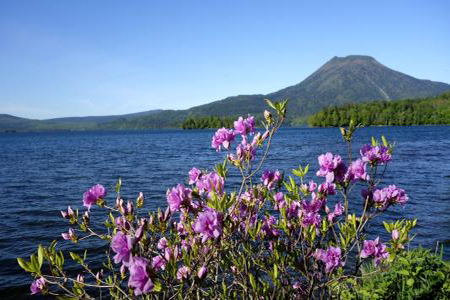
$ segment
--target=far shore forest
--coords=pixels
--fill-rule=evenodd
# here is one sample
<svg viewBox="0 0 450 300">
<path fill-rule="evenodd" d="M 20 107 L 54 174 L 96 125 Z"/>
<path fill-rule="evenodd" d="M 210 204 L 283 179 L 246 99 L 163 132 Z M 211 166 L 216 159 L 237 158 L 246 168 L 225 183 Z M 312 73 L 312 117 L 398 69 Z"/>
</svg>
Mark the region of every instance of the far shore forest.
<svg viewBox="0 0 450 300">
<path fill-rule="evenodd" d="M 341 106 L 331 106 L 323 109 L 317 113 L 310 116 L 307 120 L 308 125 L 314 127 L 330 127 L 347 126 L 352 119 L 356 124 L 367 126 L 400 126 L 423 125 L 450 125 L 450 91 L 440 96 L 420 99 L 390 100 L 377 101 L 358 104 L 348 104 Z M 209 128 L 232 127 L 233 117 L 201 116 L 189 117 L 182 123 L 182 129 L 202 129 Z"/>
</svg>

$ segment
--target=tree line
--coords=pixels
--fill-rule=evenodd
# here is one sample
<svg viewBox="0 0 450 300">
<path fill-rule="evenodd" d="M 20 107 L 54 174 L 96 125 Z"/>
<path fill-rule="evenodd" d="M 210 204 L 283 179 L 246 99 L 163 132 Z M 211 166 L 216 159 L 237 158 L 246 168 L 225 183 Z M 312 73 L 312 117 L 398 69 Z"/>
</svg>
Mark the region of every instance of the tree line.
<svg viewBox="0 0 450 300">
<path fill-rule="evenodd" d="M 195 129 L 218 128 L 225 127 L 228 128 L 233 128 L 233 123 L 236 119 L 236 117 L 229 117 L 207 116 L 195 116 L 193 117 L 189 117 L 185 119 L 181 126 L 184 129 Z"/>
<path fill-rule="evenodd" d="M 328 107 L 309 117 L 308 122 L 310 126 L 318 127 L 339 126 L 347 126 L 352 118 L 356 124 L 361 124 L 366 126 L 381 125 L 391 125 L 400 126 L 438 124 L 446 124 L 450 125 L 450 92 L 447 92 L 439 96 L 420 99 L 412 99 L 384 101 L 379 101 L 357 104 L 349 104 L 342 106 L 334 106 Z"/>
</svg>

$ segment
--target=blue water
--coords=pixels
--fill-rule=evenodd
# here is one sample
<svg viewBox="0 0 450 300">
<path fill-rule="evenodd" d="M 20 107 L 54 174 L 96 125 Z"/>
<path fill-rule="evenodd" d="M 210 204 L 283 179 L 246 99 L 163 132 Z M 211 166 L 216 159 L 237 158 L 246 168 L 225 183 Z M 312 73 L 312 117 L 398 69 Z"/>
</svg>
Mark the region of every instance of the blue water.
<svg viewBox="0 0 450 300">
<path fill-rule="evenodd" d="M 193 131 L 166 130 L 162 131 L 0 134 L 0 190 L 2 211 L 0 221 L 1 230 L 0 242 L 0 295 L 15 295 L 15 299 L 27 296 L 31 277 L 18 267 L 15 257 L 28 257 L 36 248 L 39 243 L 46 245 L 56 238 L 63 250 L 70 244 L 62 240 L 60 233 L 68 230 L 68 224 L 60 215 L 60 210 L 67 209 L 68 205 L 82 210 L 82 193 L 94 184 L 102 182 L 110 191 L 118 178 L 122 176 L 124 197 L 135 199 L 141 190 L 146 196 L 145 209 L 153 210 L 165 204 L 165 193 L 168 188 L 186 180 L 188 172 L 193 166 L 209 169 L 223 157 L 210 147 L 213 130 Z M 359 146 L 369 142 L 371 136 L 380 137 L 383 133 L 388 140 L 396 142 L 393 159 L 388 169 L 384 184 L 394 184 L 405 189 L 411 199 L 405 208 L 392 209 L 385 215 L 387 219 L 417 217 L 418 225 L 414 231 L 417 235 L 413 244 L 432 248 L 439 242 L 445 245 L 445 257 L 450 260 L 450 127 L 440 126 L 418 126 L 414 127 L 384 127 L 362 128 L 356 133 L 353 143 L 353 157 L 357 156 Z M 266 167 L 283 169 L 288 175 L 291 169 L 309 163 L 313 174 L 318 169 L 317 156 L 328 151 L 346 156 L 346 146 L 342 141 L 339 130 L 334 128 L 288 128 L 280 130 L 276 137 Z M 378 220 L 369 229 L 369 235 L 386 237 Z M 101 255 L 103 244 L 89 244 L 95 255 Z M 98 208 L 93 208 L 92 222 L 103 220 Z M 237 181 L 236 173 L 231 172 L 230 185 Z M 111 204 L 114 200 L 114 194 L 110 193 L 107 199 Z M 357 205 L 361 200 L 357 194 L 352 201 Z"/>
</svg>

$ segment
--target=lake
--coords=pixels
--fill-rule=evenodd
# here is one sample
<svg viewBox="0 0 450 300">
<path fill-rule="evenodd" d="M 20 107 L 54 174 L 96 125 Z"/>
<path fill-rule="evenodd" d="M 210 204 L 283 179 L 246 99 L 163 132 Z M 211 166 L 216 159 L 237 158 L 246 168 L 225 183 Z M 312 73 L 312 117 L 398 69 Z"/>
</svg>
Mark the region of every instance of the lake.
<svg viewBox="0 0 450 300">
<path fill-rule="evenodd" d="M 180 130 L 162 130 L 156 131 L 39 133 L 0 134 L 0 186 L 2 213 L 0 220 L 2 231 L 0 238 L 0 295 L 7 295 L 16 299 L 27 297 L 32 279 L 16 264 L 16 257 L 28 257 L 32 251 L 36 251 L 38 243 L 47 245 L 55 238 L 63 249 L 67 249 L 70 243 L 62 240 L 60 233 L 68 231 L 68 223 L 59 213 L 70 205 L 74 208 L 82 209 L 82 193 L 96 183 L 102 183 L 110 192 L 106 201 L 113 203 L 115 196 L 112 188 L 119 177 L 122 177 L 124 198 L 135 199 L 141 190 L 146 196 L 145 209 L 152 210 L 166 205 L 165 192 L 169 187 L 186 182 L 188 172 L 193 166 L 211 169 L 214 164 L 222 160 L 224 153 L 217 153 L 210 147 L 213 130 L 184 131 Z M 358 155 L 359 148 L 373 136 L 379 138 L 383 133 L 388 140 L 396 142 L 393 158 L 382 186 L 393 183 L 407 191 L 411 201 L 404 207 L 390 208 L 385 219 L 418 218 L 418 225 L 414 231 L 416 236 L 412 246 L 434 247 L 438 241 L 444 244 L 445 259 L 450 259 L 450 126 L 417 126 L 413 127 L 374 127 L 358 129 L 353 142 L 353 158 Z M 284 170 L 289 176 L 291 169 L 310 164 L 310 176 L 314 175 L 318 167 L 317 156 L 328 151 L 346 157 L 346 147 L 337 128 L 282 128 L 276 137 L 266 165 L 268 167 Z M 388 239 L 378 219 L 368 230 L 370 236 L 380 235 L 382 240 Z M 94 206 L 91 221 L 99 223 L 103 220 L 98 208 Z M 94 251 L 94 259 L 102 250 L 102 244 L 91 243 L 87 245 Z M 232 172 L 227 185 L 232 187 L 238 181 L 237 172 Z M 352 198 L 352 203 L 362 203 L 359 194 Z"/>
</svg>

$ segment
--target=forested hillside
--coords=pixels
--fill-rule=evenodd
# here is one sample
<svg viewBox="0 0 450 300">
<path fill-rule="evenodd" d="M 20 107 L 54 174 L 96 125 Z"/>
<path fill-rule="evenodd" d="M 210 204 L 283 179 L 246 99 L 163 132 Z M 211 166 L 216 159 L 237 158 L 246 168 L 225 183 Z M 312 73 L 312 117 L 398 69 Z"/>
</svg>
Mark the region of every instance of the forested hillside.
<svg viewBox="0 0 450 300">
<path fill-rule="evenodd" d="M 439 96 L 435 97 L 419 99 L 409 99 L 393 101 L 378 101 L 359 104 L 349 104 L 342 106 L 333 106 L 326 108 L 311 116 L 308 120 L 309 125 L 317 127 L 336 126 L 346 126 L 352 118 L 358 124 L 367 126 L 380 125 L 396 125 L 400 126 L 411 125 L 444 124 L 450 124 L 450 93 L 448 92 Z"/>
</svg>

